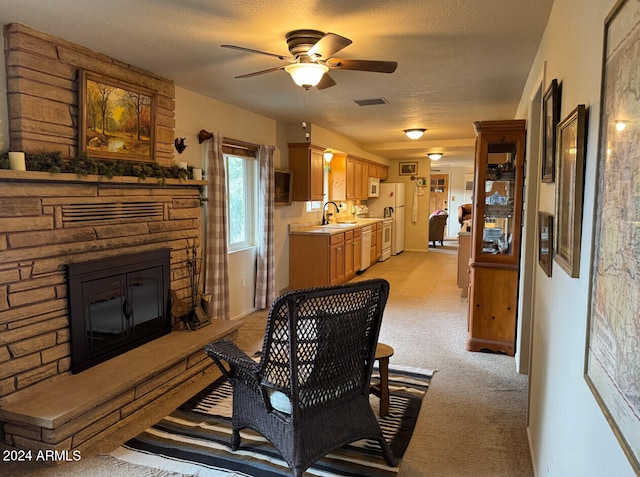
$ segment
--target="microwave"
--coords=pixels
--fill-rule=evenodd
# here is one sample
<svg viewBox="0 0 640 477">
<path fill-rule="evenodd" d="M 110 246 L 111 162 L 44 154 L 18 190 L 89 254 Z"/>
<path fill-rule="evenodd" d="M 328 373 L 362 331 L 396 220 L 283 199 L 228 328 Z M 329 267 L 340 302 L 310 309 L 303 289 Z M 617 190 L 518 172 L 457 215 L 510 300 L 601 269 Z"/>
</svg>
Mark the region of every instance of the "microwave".
<svg viewBox="0 0 640 477">
<path fill-rule="evenodd" d="M 380 195 L 380 178 L 370 177 L 368 179 L 368 197 L 379 197 Z"/>
</svg>

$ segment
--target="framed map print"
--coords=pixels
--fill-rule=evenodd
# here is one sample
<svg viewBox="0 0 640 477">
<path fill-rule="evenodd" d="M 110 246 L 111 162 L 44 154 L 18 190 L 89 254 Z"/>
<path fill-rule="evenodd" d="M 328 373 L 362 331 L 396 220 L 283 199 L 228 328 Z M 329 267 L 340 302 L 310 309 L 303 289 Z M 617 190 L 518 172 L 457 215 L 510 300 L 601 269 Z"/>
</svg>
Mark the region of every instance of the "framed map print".
<svg viewBox="0 0 640 477">
<path fill-rule="evenodd" d="M 603 68 L 595 221 L 591 272 L 589 314 L 585 368 L 585 378 L 636 473 L 640 474 L 640 209 L 640 98 L 637 93 L 640 89 L 638 66 L 640 59 L 640 3 L 635 0 L 621 0 L 605 21 L 605 38 Z"/>
</svg>

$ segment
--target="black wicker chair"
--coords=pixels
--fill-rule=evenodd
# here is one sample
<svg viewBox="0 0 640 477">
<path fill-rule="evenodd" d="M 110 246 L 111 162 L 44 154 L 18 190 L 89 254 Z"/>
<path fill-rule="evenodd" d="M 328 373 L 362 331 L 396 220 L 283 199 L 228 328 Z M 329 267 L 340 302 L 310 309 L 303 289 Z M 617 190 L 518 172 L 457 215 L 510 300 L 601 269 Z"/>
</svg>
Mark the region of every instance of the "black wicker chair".
<svg viewBox="0 0 640 477">
<path fill-rule="evenodd" d="M 331 287 L 296 290 L 279 297 L 270 308 L 260 361 L 254 361 L 230 341 L 218 341 L 206 345 L 206 352 L 230 380 L 233 387 L 233 406 L 231 447 L 235 450 L 240 446 L 240 429 L 250 428 L 261 433 L 278 449 L 296 477 L 300 477 L 315 461 L 348 443 L 365 438 L 377 441 L 388 464 L 395 467 L 397 461 L 384 437 L 369 403 L 370 381 L 380 326 L 389 291 L 389 283 L 381 278 Z"/>
</svg>

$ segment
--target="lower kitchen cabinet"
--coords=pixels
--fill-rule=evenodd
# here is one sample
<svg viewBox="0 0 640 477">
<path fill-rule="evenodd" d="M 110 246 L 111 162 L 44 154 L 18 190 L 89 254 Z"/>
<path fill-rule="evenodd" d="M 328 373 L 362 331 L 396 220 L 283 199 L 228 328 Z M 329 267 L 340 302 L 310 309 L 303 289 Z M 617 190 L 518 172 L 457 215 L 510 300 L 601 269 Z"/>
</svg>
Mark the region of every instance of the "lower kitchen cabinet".
<svg viewBox="0 0 640 477">
<path fill-rule="evenodd" d="M 344 233 L 330 235 L 326 234 L 306 235 L 300 235 L 290 234 L 289 239 L 289 280 L 291 289 L 324 286 L 343 282 L 345 278 L 345 266 Z"/>
</svg>

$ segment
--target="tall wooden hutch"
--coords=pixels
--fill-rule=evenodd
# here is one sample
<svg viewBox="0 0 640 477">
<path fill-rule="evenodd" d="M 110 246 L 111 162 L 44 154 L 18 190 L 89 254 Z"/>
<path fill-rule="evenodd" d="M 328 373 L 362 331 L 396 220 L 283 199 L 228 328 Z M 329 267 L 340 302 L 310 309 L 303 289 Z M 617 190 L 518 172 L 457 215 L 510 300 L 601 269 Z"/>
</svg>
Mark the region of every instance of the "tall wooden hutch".
<svg viewBox="0 0 640 477">
<path fill-rule="evenodd" d="M 468 337 L 466 347 L 470 351 L 492 351 L 514 355 L 515 349 L 517 300 L 523 200 L 524 162 L 526 127 L 524 119 L 504 121 L 483 121 L 473 123 L 476 131 L 475 178 L 473 200 L 473 216 L 469 295 Z"/>
</svg>

